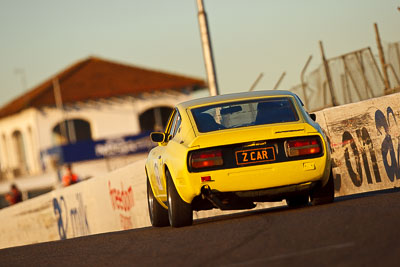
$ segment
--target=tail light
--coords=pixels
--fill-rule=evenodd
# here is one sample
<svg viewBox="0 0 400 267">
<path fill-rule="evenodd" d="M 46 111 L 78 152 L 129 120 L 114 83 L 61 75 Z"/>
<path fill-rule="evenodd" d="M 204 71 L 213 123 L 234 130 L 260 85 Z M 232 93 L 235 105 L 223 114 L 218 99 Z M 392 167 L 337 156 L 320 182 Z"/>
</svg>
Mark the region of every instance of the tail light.
<svg viewBox="0 0 400 267">
<path fill-rule="evenodd" d="M 320 138 L 314 137 L 316 138 L 304 139 L 298 139 L 294 140 L 286 141 L 286 150 L 287 156 L 292 157 L 310 155 L 319 154 L 321 151 L 321 145 L 319 139 Z"/>
<path fill-rule="evenodd" d="M 206 151 L 193 152 L 190 157 L 190 166 L 194 169 L 206 168 L 223 165 L 222 151 L 220 150 L 204 150 Z"/>
</svg>

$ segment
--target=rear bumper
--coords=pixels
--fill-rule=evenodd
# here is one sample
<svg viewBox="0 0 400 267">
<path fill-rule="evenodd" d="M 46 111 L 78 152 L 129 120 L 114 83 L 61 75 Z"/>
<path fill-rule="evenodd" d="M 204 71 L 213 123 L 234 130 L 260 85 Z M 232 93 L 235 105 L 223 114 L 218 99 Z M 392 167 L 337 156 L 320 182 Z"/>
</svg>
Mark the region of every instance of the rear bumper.
<svg viewBox="0 0 400 267">
<path fill-rule="evenodd" d="M 202 195 L 195 198 L 192 202 L 192 206 L 194 210 L 200 210 L 216 208 L 223 210 L 252 209 L 256 206 L 253 202 L 269 202 L 280 201 L 291 197 L 302 196 L 309 196 L 313 189 L 322 185 L 322 181 L 318 181 L 316 182 L 311 182 L 274 188 L 247 191 L 231 192 L 220 192 L 216 190 L 211 190 L 205 186 L 202 191 Z"/>
<path fill-rule="evenodd" d="M 193 199 L 201 194 L 201 189 L 205 186 L 213 192 L 226 193 L 234 193 L 241 198 L 262 197 L 263 201 L 275 201 L 274 198 L 279 199 L 281 194 L 294 194 L 298 192 L 310 190 L 316 186 L 321 186 L 325 184 L 329 177 L 330 169 L 330 162 L 326 156 L 318 158 L 286 162 L 246 167 L 197 173 L 187 173 L 186 179 L 180 179 L 183 183 L 177 185 L 181 196 L 186 202 L 191 203 Z M 210 176 L 212 181 L 205 182 L 201 182 L 201 177 Z"/>
<path fill-rule="evenodd" d="M 322 183 L 319 181 L 315 182 L 311 182 L 300 184 L 286 186 L 274 188 L 262 189 L 261 190 L 243 191 L 235 192 L 236 195 L 241 198 L 250 198 L 254 201 L 279 201 L 291 196 L 302 194 L 309 194 L 310 191 L 317 186 L 318 186 Z"/>
</svg>

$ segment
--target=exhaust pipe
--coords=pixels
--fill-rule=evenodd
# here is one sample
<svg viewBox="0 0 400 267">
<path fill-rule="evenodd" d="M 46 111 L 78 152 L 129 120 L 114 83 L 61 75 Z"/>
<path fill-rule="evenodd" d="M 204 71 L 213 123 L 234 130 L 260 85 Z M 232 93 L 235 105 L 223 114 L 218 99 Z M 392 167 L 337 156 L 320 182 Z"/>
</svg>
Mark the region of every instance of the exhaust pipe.
<svg viewBox="0 0 400 267">
<path fill-rule="evenodd" d="M 220 194 L 213 192 L 209 186 L 210 185 L 204 185 L 201 189 L 201 194 L 203 199 L 207 199 L 213 206 L 220 209 L 221 210 L 230 210 L 251 209 L 257 206 L 250 200 L 248 199 L 243 199 L 238 197 L 233 193 L 228 193 L 224 194 L 224 197 L 222 201 L 218 195 L 222 195 L 222 193 Z"/>
<path fill-rule="evenodd" d="M 227 208 L 217 196 L 213 193 L 211 189 L 208 185 L 204 185 L 201 189 L 202 198 L 205 199 L 206 199 L 212 203 L 215 207 L 220 209 L 223 210 Z"/>
</svg>

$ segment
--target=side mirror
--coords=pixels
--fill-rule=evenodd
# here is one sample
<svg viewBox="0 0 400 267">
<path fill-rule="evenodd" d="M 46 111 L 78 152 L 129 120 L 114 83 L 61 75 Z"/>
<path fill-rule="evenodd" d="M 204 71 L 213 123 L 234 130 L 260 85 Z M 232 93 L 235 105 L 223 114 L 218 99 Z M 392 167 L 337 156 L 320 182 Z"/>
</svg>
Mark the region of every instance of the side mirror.
<svg viewBox="0 0 400 267">
<path fill-rule="evenodd" d="M 160 132 L 152 132 L 150 135 L 150 137 L 153 142 L 160 143 L 165 141 L 165 134 Z"/>
<path fill-rule="evenodd" d="M 314 113 L 310 113 L 309 115 L 313 121 L 316 121 L 316 114 Z"/>
</svg>

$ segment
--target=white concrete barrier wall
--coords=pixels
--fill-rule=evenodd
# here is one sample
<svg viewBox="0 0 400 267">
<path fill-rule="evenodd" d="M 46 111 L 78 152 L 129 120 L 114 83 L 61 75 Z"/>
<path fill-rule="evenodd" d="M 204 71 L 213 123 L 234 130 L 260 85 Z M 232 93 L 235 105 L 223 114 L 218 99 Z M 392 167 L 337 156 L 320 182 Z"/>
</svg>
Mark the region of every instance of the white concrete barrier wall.
<svg viewBox="0 0 400 267">
<path fill-rule="evenodd" d="M 107 232 L 150 226 L 147 205 L 144 166 L 145 160 L 141 160 L 123 168 L 72 186 L 51 192 L 0 211 L 0 248 L 57 240 Z M 400 147 L 400 94 L 391 95 L 343 106 L 326 109 L 317 113 L 317 120 L 324 129 L 329 137 L 332 149 L 336 196 L 345 195 L 389 188 L 400 186 L 400 170 L 398 154 Z M 204 212 L 196 212 L 194 216 L 198 218 L 230 213 L 213 210 Z M 280 205 L 280 203 L 260 204 L 258 208 Z"/>
<path fill-rule="evenodd" d="M 87 235 L 142 227 L 150 225 L 148 217 L 144 166 L 145 160 L 141 160 L 100 177 L 94 178 L 38 197 L 15 205 L 0 211 L 0 248 L 71 238 Z"/>
<path fill-rule="evenodd" d="M 400 144 L 400 94 L 398 93 L 357 103 L 326 109 L 317 113 L 317 120 L 325 130 L 330 140 L 332 150 L 333 166 L 333 171 L 335 179 L 335 184 L 336 196 L 340 196 L 377 190 L 392 188 L 400 186 L 400 164 L 399 160 Z"/>
</svg>

